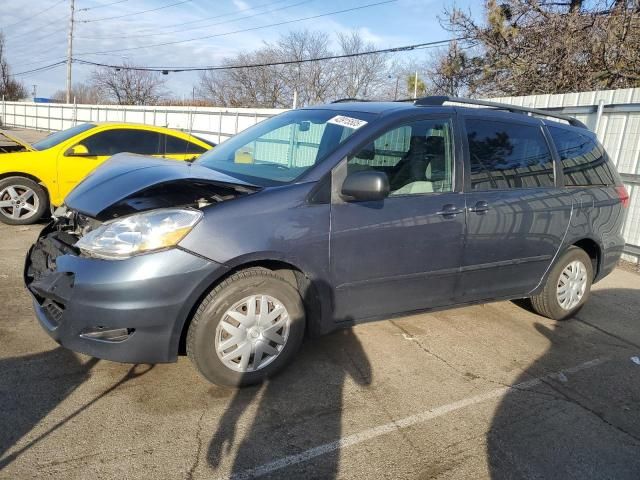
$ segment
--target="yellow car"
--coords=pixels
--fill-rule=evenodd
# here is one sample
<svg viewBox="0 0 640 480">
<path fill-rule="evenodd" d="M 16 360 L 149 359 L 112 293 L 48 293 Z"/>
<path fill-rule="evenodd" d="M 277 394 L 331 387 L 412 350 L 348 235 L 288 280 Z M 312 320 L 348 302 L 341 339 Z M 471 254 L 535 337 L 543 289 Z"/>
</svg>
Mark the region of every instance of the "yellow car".
<svg viewBox="0 0 640 480">
<path fill-rule="evenodd" d="M 0 130 L 0 135 L 18 144 L 12 147 L 0 144 L 0 222 L 16 225 L 36 223 L 48 210 L 50 205 L 57 206 L 63 203 L 65 196 L 86 176 L 99 165 L 113 155 L 124 152 L 182 160 L 191 160 L 215 146 L 206 140 L 182 132 L 160 127 L 120 123 L 83 123 L 63 131 L 54 133 L 31 145 L 23 142 Z"/>
</svg>

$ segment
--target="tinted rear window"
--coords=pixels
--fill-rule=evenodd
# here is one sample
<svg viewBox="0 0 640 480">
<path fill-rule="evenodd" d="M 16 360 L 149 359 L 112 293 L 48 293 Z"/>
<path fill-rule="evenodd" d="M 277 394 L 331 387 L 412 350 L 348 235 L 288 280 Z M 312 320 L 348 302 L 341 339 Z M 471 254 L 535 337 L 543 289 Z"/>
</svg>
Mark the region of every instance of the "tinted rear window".
<svg viewBox="0 0 640 480">
<path fill-rule="evenodd" d="M 89 137 L 82 142 L 88 149 L 90 155 L 101 156 L 109 156 L 124 152 L 145 155 L 157 155 L 160 151 L 160 137 L 157 132 L 135 129 L 110 129 L 112 130 L 103 131 Z"/>
<path fill-rule="evenodd" d="M 565 186 L 611 185 L 615 183 L 610 169 L 607 163 L 607 156 L 603 148 L 589 136 L 571 130 L 549 126 L 548 128 L 562 162 Z"/>
<path fill-rule="evenodd" d="M 465 121 L 469 146 L 471 173 L 471 189 L 478 190 L 549 187 L 554 186 L 553 162 L 549 148 L 540 128 L 536 126 L 508 123 L 497 121 L 470 118 Z"/>
<path fill-rule="evenodd" d="M 198 154 L 205 153 L 206 149 L 194 143 L 169 135 L 161 134 L 161 141 L 164 142 L 162 149 L 163 152 L 167 154 Z"/>
</svg>

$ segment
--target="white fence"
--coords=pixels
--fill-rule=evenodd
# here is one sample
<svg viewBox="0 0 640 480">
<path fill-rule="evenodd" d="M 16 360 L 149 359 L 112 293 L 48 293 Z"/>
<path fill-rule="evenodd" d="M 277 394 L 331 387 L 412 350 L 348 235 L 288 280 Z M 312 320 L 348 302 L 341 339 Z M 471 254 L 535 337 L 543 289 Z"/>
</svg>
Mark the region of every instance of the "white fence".
<svg viewBox="0 0 640 480">
<path fill-rule="evenodd" d="M 284 110 L 271 109 L 220 108 L 198 107 L 90 105 L 73 105 L 49 103 L 15 102 L 3 102 L 0 107 L 0 124 L 12 127 L 18 127 L 52 131 L 62 130 L 83 122 L 128 122 L 162 126 L 191 132 L 218 143 L 240 131 Z"/>
<path fill-rule="evenodd" d="M 631 202 L 624 230 L 627 243 L 626 252 L 630 259 L 640 259 L 640 88 L 551 95 L 540 95 L 496 98 L 492 100 L 523 106 L 552 110 L 570 115 L 579 119 L 598 135 L 622 175 L 631 196 Z M 39 129 L 53 131 L 67 128 L 81 122 L 128 122 L 149 124 L 189 131 L 218 143 L 238 132 L 284 110 L 274 109 L 215 108 L 201 107 L 174 107 L 46 104 L 23 102 L 3 102 L 0 107 L 0 123 L 7 126 Z"/>
</svg>

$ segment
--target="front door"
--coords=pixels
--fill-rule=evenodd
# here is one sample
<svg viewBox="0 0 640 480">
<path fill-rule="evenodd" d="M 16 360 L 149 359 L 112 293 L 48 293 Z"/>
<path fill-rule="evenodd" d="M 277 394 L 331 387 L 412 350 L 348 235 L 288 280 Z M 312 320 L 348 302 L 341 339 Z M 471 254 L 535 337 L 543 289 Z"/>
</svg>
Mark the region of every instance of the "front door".
<svg viewBox="0 0 640 480">
<path fill-rule="evenodd" d="M 525 295 L 538 284 L 558 251 L 569 224 L 572 208 L 570 195 L 555 186 L 554 165 L 549 146 L 539 124 L 512 122 L 508 123 L 480 117 L 468 117 L 464 123 L 468 141 L 469 169 L 466 198 L 467 216 L 467 235 L 461 279 L 461 295 L 463 301 L 475 301 L 508 296 Z"/>
<path fill-rule="evenodd" d="M 146 155 L 156 155 L 160 152 L 161 142 L 160 135 L 156 132 L 132 128 L 111 128 L 93 133 L 81 139 L 76 143 L 84 146 L 88 153 L 81 156 L 70 155 L 68 151 L 61 153 L 58 162 L 58 169 L 59 197 L 63 198 L 83 179 L 93 170 L 113 155 L 124 152 Z"/>
<path fill-rule="evenodd" d="M 376 139 L 337 168 L 336 179 L 361 170 L 378 170 L 387 173 L 391 188 L 390 195 L 382 201 L 348 202 L 335 192 L 332 200 L 331 215 L 330 257 L 334 286 L 335 319 L 339 321 L 376 317 L 454 303 L 456 299 L 456 274 L 461 262 L 465 231 L 464 194 L 454 191 L 455 161 L 453 118 L 433 116 L 396 127 Z"/>
</svg>

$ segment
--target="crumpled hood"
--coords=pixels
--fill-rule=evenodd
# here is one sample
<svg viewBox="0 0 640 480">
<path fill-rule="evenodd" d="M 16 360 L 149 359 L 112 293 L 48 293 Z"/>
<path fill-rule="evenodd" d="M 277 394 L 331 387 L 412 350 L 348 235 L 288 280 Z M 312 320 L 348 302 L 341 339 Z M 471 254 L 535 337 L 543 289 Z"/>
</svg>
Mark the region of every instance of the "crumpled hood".
<svg viewBox="0 0 640 480">
<path fill-rule="evenodd" d="M 179 181 L 194 180 L 209 182 L 220 185 L 244 187 L 248 190 L 254 190 L 258 187 L 238 179 L 196 164 L 173 160 L 160 159 L 125 153 L 115 155 L 98 167 L 71 191 L 65 199 L 65 205 L 69 208 L 91 217 L 96 217 L 105 209 L 139 192 L 156 185 Z"/>
</svg>

